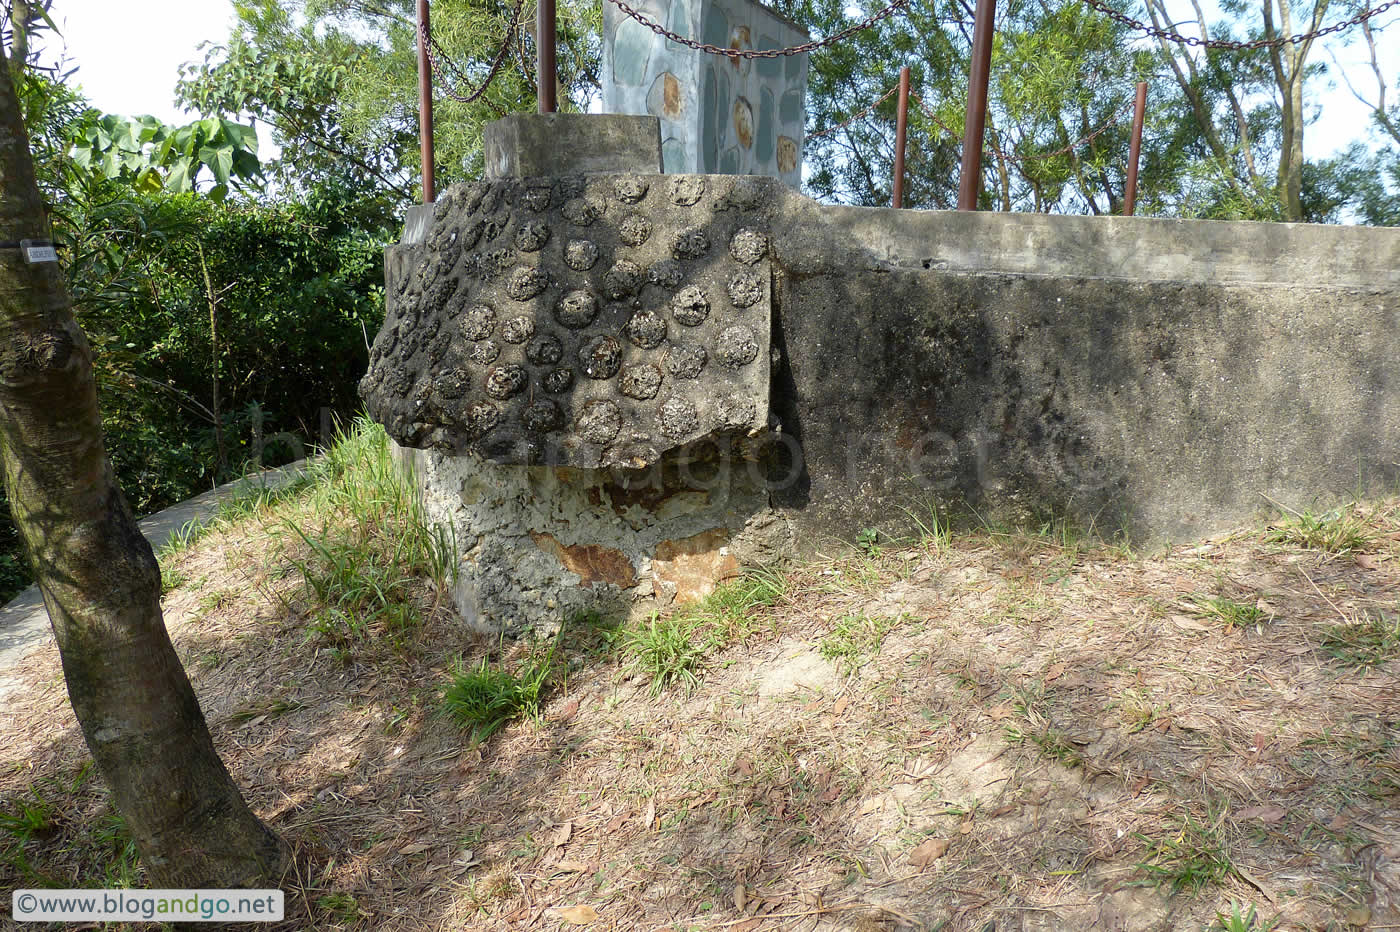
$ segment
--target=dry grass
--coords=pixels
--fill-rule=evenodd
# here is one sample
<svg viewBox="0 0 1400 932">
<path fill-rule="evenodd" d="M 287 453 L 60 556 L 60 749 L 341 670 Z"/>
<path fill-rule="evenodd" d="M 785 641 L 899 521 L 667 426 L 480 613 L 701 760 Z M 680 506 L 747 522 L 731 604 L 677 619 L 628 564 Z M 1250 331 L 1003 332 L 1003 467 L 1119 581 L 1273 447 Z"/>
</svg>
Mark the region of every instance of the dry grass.
<svg viewBox="0 0 1400 932">
<path fill-rule="evenodd" d="M 288 880 L 289 929 L 401 930 L 590 928 L 624 930 L 1205 930 L 1254 908 L 1256 929 L 1400 929 L 1400 662 L 1400 503 L 1388 502 L 1347 512 L 1366 531 L 1367 551 L 1335 553 L 1248 533 L 1148 557 L 1061 539 L 979 534 L 908 549 L 857 551 L 789 570 L 785 595 L 733 638 L 713 640 L 694 689 L 653 690 L 604 626 L 567 627 L 558 648 L 564 669 L 535 718 L 516 720 L 480 746 L 437 710 L 451 670 L 487 659 L 509 667 L 515 656 L 464 633 L 425 583 L 411 595 L 415 624 L 390 638 L 376 632 L 348 647 L 307 635 L 311 609 L 288 561 L 307 552 L 265 516 L 219 532 L 174 560 L 183 583 L 166 597 L 166 616 L 225 760 L 260 814 L 300 850 L 299 875 Z M 20 849 L 0 828 L 0 849 L 23 854 L 0 859 L 0 885 L 100 885 L 119 860 L 101 781 L 80 774 L 85 756 L 52 650 L 28 663 L 29 690 L 0 723 L 0 812 L 15 814 L 38 792 L 52 817 Z"/>
</svg>

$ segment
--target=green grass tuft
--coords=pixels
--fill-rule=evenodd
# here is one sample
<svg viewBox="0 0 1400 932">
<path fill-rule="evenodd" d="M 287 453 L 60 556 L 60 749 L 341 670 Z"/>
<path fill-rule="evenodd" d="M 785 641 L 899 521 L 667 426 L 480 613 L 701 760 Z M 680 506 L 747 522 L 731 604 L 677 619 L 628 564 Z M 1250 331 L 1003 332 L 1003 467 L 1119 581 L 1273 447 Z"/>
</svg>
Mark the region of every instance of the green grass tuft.
<svg viewBox="0 0 1400 932">
<path fill-rule="evenodd" d="M 1367 612 L 1361 620 L 1331 627 L 1322 636 L 1320 646 L 1330 656 L 1349 666 L 1363 668 L 1376 666 L 1400 655 L 1400 616 Z"/>
<path fill-rule="evenodd" d="M 616 635 L 617 642 L 630 660 L 629 666 L 650 677 L 652 694 L 656 695 L 670 686 L 682 683 L 688 691 L 698 685 L 709 644 L 703 633 L 704 620 L 689 613 L 681 612 L 667 616 L 652 615 L 645 623 L 620 629 Z"/>
<path fill-rule="evenodd" d="M 824 658 L 840 665 L 848 676 L 853 674 L 869 659 L 878 653 L 887 634 L 902 620 L 883 616 L 870 616 L 860 613 L 853 613 L 835 619 L 832 631 L 820 641 L 819 650 Z"/>
<path fill-rule="evenodd" d="M 544 655 L 529 659 L 513 671 L 489 664 L 484 658 L 475 669 L 455 671 L 444 693 L 442 703 L 443 711 L 460 725 L 471 729 L 473 744 L 481 744 L 509 722 L 520 716 L 536 717 L 547 688 L 555 671 L 555 641 Z"/>
<path fill-rule="evenodd" d="M 1169 886 L 1172 893 L 1181 892 L 1194 893 L 1210 886 L 1217 886 L 1239 875 L 1228 853 L 1224 830 L 1226 810 L 1222 808 L 1218 813 L 1211 813 L 1206 821 L 1198 822 L 1189 815 L 1175 816 L 1178 831 L 1168 837 L 1153 839 L 1139 833 L 1134 835 L 1148 846 L 1144 860 L 1137 865 L 1156 886 Z"/>
<path fill-rule="evenodd" d="M 1256 605 L 1241 602 L 1225 597 L 1212 597 L 1196 596 L 1191 598 L 1195 607 L 1193 612 L 1200 617 L 1217 619 L 1228 628 L 1251 626 L 1266 619 L 1266 613 Z"/>
<path fill-rule="evenodd" d="M 1348 505 L 1319 514 L 1308 511 L 1290 513 L 1288 517 L 1270 526 L 1266 533 L 1266 540 L 1333 554 L 1338 554 L 1369 549 L 1375 544 L 1374 534 L 1357 512 L 1354 505 Z"/>
<path fill-rule="evenodd" d="M 1247 906 L 1237 901 L 1232 901 L 1229 914 L 1218 912 L 1215 920 L 1206 932 L 1269 932 L 1278 926 L 1278 919 L 1266 921 L 1258 916 L 1255 907 L 1251 904 Z"/>
</svg>

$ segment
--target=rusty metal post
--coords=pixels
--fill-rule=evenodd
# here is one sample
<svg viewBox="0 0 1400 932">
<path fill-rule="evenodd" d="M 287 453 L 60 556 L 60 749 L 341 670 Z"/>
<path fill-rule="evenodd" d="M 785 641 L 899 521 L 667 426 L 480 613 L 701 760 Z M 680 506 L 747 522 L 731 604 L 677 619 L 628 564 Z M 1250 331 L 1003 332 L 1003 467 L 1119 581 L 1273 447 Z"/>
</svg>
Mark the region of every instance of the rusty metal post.
<svg viewBox="0 0 1400 932">
<path fill-rule="evenodd" d="M 990 62 L 995 24 L 995 0 L 978 0 L 975 13 L 973 41 L 970 64 L 968 100 L 962 148 L 958 210 L 975 211 L 980 190 L 982 149 L 987 107 Z"/>
<path fill-rule="evenodd" d="M 892 206 L 897 209 L 902 208 L 905 173 L 905 157 L 910 71 L 909 66 L 903 66 L 900 73 L 897 114 Z"/>
<path fill-rule="evenodd" d="M 555 0 L 539 0 L 537 11 L 537 89 L 538 109 L 540 113 L 552 113 L 557 111 L 556 40 L 556 9 Z"/>
<path fill-rule="evenodd" d="M 420 104 L 420 146 L 422 169 L 423 203 L 428 204 L 435 200 L 435 180 L 434 127 L 431 70 L 428 57 L 427 38 L 430 32 L 428 0 L 417 0 L 417 13 L 419 26 L 418 45 L 419 92 Z"/>
<path fill-rule="evenodd" d="M 1131 141 L 1123 212 L 1125 216 L 1133 216 L 1136 198 L 1141 139 L 1144 120 L 1147 86 L 1147 82 L 1139 82 L 1136 87 L 1136 95 L 1133 127 Z"/>
</svg>

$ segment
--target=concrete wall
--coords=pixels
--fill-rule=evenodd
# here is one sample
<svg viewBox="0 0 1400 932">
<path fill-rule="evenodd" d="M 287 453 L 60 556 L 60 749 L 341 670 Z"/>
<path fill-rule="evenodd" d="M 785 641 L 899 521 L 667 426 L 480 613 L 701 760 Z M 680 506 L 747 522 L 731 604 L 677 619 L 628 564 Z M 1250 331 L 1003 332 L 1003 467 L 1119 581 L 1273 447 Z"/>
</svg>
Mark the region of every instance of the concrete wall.
<svg viewBox="0 0 1400 932">
<path fill-rule="evenodd" d="M 774 499 L 812 529 L 849 534 L 868 526 L 908 525 L 903 508 L 922 509 L 928 503 L 1013 516 L 1069 515 L 1106 533 L 1122 532 L 1139 539 L 1187 537 L 1248 522 L 1278 502 L 1300 509 L 1363 493 L 1394 491 L 1400 470 L 1400 230 L 1324 226 L 831 208 L 790 196 L 775 214 L 775 343 L 785 358 L 775 375 L 773 409 L 800 447 L 801 463 L 779 482 Z"/>
<path fill-rule="evenodd" d="M 499 179 L 451 189 L 432 210 L 415 211 L 409 240 L 386 254 L 388 313 L 362 387 L 370 411 L 417 459 L 430 508 L 457 529 L 465 560 L 456 603 L 478 625 L 508 629 L 539 626 L 574 612 L 695 597 L 737 566 L 874 527 L 895 534 L 938 509 L 1020 521 L 1059 517 L 1138 540 L 1184 539 L 1248 522 L 1277 507 L 1320 508 L 1346 497 L 1395 491 L 1400 474 L 1400 229 L 905 211 L 820 206 L 772 178 L 622 173 Z M 742 324 L 755 346 L 732 365 L 681 371 L 670 357 L 688 346 L 723 364 L 729 331 Z M 622 349 L 620 373 L 588 372 L 587 344 L 610 338 Z M 605 437 L 593 437 L 590 411 L 607 402 L 626 414 Z M 693 398 L 696 416 L 684 432 L 665 427 L 676 397 Z M 742 377 L 746 416 L 735 420 L 704 398 L 728 399 Z M 587 292 L 600 310 L 584 322 L 567 319 L 570 297 Z M 581 389 L 550 387 L 553 369 L 582 366 Z M 531 354 L 531 338 L 552 337 L 563 349 L 546 360 Z M 626 364 L 653 372 L 645 392 L 627 387 Z M 691 316 L 695 287 L 709 295 L 705 319 Z M 550 397 L 551 419 L 533 414 Z M 520 378 L 502 387 L 503 368 Z M 512 291 L 523 274 L 530 293 Z"/>
<path fill-rule="evenodd" d="M 651 114 L 661 119 L 663 169 L 669 173 L 761 174 L 780 178 L 793 187 L 800 187 L 808 56 L 804 54 L 768 59 L 731 59 L 698 52 L 654 34 L 609 3 L 604 3 L 603 107 L 606 113 Z M 751 0 L 646 0 L 635 4 L 641 14 L 680 35 L 723 48 L 758 49 L 785 48 L 808 41 L 808 33 Z"/>
</svg>

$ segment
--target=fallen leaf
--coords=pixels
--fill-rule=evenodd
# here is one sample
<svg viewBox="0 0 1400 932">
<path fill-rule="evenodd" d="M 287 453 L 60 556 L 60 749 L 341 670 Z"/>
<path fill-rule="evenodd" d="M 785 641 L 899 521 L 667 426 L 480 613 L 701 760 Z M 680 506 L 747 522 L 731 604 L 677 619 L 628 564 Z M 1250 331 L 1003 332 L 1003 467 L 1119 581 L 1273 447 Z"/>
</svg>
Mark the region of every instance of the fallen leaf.
<svg viewBox="0 0 1400 932">
<path fill-rule="evenodd" d="M 754 772 L 753 764 L 743 755 L 737 757 L 731 771 L 735 772 L 744 777 L 752 776 Z"/>
<path fill-rule="evenodd" d="M 970 834 L 974 829 L 974 822 L 970 819 L 961 823 L 958 830 L 960 834 L 965 835 Z"/>
<path fill-rule="evenodd" d="M 758 929 L 763 924 L 763 919 L 759 918 L 753 918 L 730 927 L 731 932 L 751 932 Z"/>
<path fill-rule="evenodd" d="M 1009 717 L 1014 714 L 1014 710 L 1008 706 L 1000 705 L 987 710 L 987 715 L 995 721 L 999 721 Z"/>
<path fill-rule="evenodd" d="M 558 862 L 553 869 L 560 873 L 586 873 L 592 871 L 594 867 L 589 863 L 565 859 Z"/>
<path fill-rule="evenodd" d="M 909 862 L 913 867 L 924 868 L 945 855 L 950 848 L 950 841 L 945 839 L 931 838 L 912 849 L 909 856 Z"/>
<path fill-rule="evenodd" d="M 1057 686 L 1060 688 L 1077 688 L 1087 685 L 1087 679 L 1080 673 L 1071 671 L 1058 679 Z"/>
<path fill-rule="evenodd" d="M 1177 614 L 1169 615 L 1169 620 L 1176 626 L 1184 630 L 1202 632 L 1211 630 L 1211 626 L 1206 624 L 1199 620 L 1183 615 Z"/>
<path fill-rule="evenodd" d="M 1150 782 L 1150 778 L 1146 776 L 1142 776 L 1132 785 L 1130 795 L 1134 798 L 1141 794 Z"/>
<path fill-rule="evenodd" d="M 1044 682 L 1049 683 L 1054 681 L 1060 677 L 1066 670 L 1066 664 L 1063 662 L 1058 662 L 1051 665 L 1046 669 L 1044 677 Z"/>
<path fill-rule="evenodd" d="M 1370 554 L 1363 553 L 1354 555 L 1355 564 L 1365 569 L 1374 570 L 1380 569 L 1381 562 L 1381 558 Z"/>
<path fill-rule="evenodd" d="M 1365 905 L 1348 910 L 1346 914 L 1346 920 L 1349 926 L 1363 928 L 1369 924 L 1371 919 L 1371 909 Z"/>
<path fill-rule="evenodd" d="M 835 703 L 832 709 L 832 714 L 838 717 L 842 715 L 846 709 L 849 703 L 848 697 L 843 696 Z"/>
<path fill-rule="evenodd" d="M 656 820 L 656 802 L 654 797 L 649 800 L 648 806 L 643 819 L 644 828 L 651 829 Z"/>
<path fill-rule="evenodd" d="M 399 853 L 403 855 L 413 855 L 428 850 L 430 846 L 426 844 L 416 843 L 411 843 L 399 849 Z"/>
<path fill-rule="evenodd" d="M 1283 820 L 1287 814 L 1287 810 L 1277 805 L 1252 806 L 1241 810 L 1237 814 L 1237 819 L 1257 819 L 1268 824 L 1276 823 Z"/>
<path fill-rule="evenodd" d="M 1010 803 L 997 808 L 989 814 L 988 818 L 996 818 L 1014 811 L 1019 808 L 1019 803 Z"/>
<path fill-rule="evenodd" d="M 576 698 L 570 700 L 561 707 L 554 717 L 556 721 L 565 721 L 574 717 L 577 713 L 580 707 L 580 701 Z"/>
<path fill-rule="evenodd" d="M 1341 814 L 1337 814 L 1327 823 L 1327 828 L 1331 831 L 1339 833 L 1346 829 L 1353 820 Z"/>
<path fill-rule="evenodd" d="M 742 913 L 745 909 L 747 902 L 747 891 L 744 883 L 737 883 L 734 888 L 733 893 L 733 902 L 736 910 Z"/>
<path fill-rule="evenodd" d="M 551 838 L 551 844 L 554 846 L 562 846 L 568 843 L 572 836 L 573 828 L 573 823 L 569 821 L 556 826 Z"/>
<path fill-rule="evenodd" d="M 872 797 L 863 801 L 859 809 L 859 815 L 865 815 L 883 808 L 884 802 L 881 797 Z"/>
<path fill-rule="evenodd" d="M 573 924 L 585 924 L 597 921 L 600 917 L 596 910 L 587 904 L 569 907 L 556 907 L 552 911 L 562 919 Z"/>
</svg>

